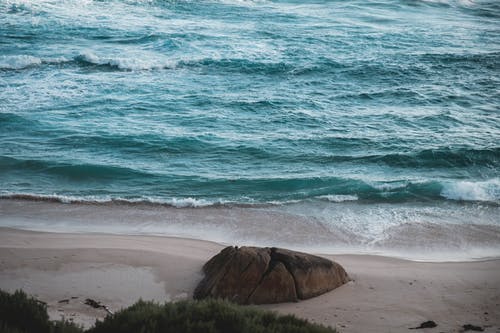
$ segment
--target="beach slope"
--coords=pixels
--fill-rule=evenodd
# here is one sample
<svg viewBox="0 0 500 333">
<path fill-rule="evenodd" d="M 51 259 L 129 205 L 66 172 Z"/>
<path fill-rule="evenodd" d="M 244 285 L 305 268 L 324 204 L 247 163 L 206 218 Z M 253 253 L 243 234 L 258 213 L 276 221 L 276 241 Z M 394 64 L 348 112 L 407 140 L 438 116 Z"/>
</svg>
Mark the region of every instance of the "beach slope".
<svg viewBox="0 0 500 333">
<path fill-rule="evenodd" d="M 140 298 L 162 302 L 190 298 L 196 285 L 202 277 L 201 266 L 225 246 L 219 244 L 197 240 L 165 237 L 86 234 L 44 233 L 0 228 L 0 288 L 9 291 L 22 289 L 47 303 L 51 318 L 65 317 L 88 327 L 97 319 L 107 315 L 106 309 L 95 309 L 84 303 L 87 298 L 98 301 L 112 311 L 128 306 Z M 336 327 L 342 332 L 401 332 L 431 319 L 439 325 L 436 329 L 421 330 L 432 332 L 459 332 L 465 323 L 483 327 L 486 332 L 500 332 L 500 259 L 470 262 L 425 263 L 370 255 L 324 255 L 344 265 L 353 281 L 327 294 L 302 302 L 260 306 L 283 313 L 291 313 L 315 322 Z"/>
</svg>

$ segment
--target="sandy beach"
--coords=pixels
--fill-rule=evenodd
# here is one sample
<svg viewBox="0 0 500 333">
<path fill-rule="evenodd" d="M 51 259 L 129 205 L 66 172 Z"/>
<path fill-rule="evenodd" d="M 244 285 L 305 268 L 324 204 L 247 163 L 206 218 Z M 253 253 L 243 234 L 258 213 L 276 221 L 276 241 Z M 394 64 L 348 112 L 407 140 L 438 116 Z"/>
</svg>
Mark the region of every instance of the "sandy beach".
<svg viewBox="0 0 500 333">
<path fill-rule="evenodd" d="M 225 245 L 204 241 L 179 238 L 144 236 L 124 236 L 120 235 L 47 233 L 0 228 L 0 288 L 11 292 L 20 288 L 47 303 L 51 318 L 64 317 L 90 327 L 96 319 L 106 316 L 105 309 L 94 309 L 83 302 L 88 298 L 99 301 L 113 311 L 130 305 L 140 298 L 162 302 L 190 298 L 195 287 L 202 276 L 201 269 L 203 263 L 222 249 Z M 482 326 L 486 332 L 500 332 L 500 260 L 463 262 L 426 263 L 369 255 L 324 255 L 343 265 L 351 276 L 352 282 L 322 296 L 301 302 L 261 306 L 283 313 L 289 313 L 337 328 L 342 332 L 403 332 L 429 319 L 439 324 L 436 328 L 419 331 L 426 332 L 461 332 L 464 323 Z"/>
</svg>

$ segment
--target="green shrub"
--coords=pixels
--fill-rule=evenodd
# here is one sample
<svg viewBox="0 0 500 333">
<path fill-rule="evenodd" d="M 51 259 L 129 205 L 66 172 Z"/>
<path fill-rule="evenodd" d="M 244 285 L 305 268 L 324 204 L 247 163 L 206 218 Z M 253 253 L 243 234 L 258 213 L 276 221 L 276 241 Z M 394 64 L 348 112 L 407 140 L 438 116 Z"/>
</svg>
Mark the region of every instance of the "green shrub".
<svg viewBox="0 0 500 333">
<path fill-rule="evenodd" d="M 22 291 L 18 290 L 13 295 L 0 290 L 0 319 L 1 327 L 9 327 L 13 330 L 16 329 L 22 332 L 29 332 L 50 333 L 50 325 L 45 305 L 28 296 Z"/>
<path fill-rule="evenodd" d="M 250 333 L 334 333 L 333 329 L 318 325 L 312 324 L 305 320 L 299 319 L 291 315 L 281 316 L 274 313 L 254 308 L 244 307 L 218 300 L 204 300 L 200 301 L 183 301 L 161 305 L 151 302 L 140 301 L 128 308 L 118 312 L 101 322 L 97 322 L 94 328 L 90 329 L 87 333 L 171 333 L 231 333 L 235 332 Z"/>
<path fill-rule="evenodd" d="M 251 333 L 335 333 L 333 329 L 311 323 L 290 315 L 282 316 L 271 312 L 249 307 L 245 307 L 218 300 L 184 301 L 161 305 L 151 302 L 138 301 L 133 305 L 112 315 L 108 316 L 102 321 L 98 321 L 94 327 L 86 331 L 75 325 L 66 321 L 50 321 L 47 314 L 46 305 L 28 296 L 23 291 L 16 291 L 13 295 L 0 290 L 0 333 L 146 333 Z"/>
<path fill-rule="evenodd" d="M 28 297 L 23 291 L 19 290 L 11 294 L 0 290 L 0 333 L 82 333 L 81 329 L 75 325 L 66 321 L 49 321 L 46 305 L 31 297 Z"/>
</svg>

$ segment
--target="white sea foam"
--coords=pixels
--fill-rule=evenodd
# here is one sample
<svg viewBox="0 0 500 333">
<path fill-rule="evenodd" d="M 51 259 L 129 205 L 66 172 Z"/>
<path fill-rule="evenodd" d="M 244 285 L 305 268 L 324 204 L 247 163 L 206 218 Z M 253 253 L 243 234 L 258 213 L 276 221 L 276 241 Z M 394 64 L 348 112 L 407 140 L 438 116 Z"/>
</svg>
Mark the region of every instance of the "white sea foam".
<svg viewBox="0 0 500 333">
<path fill-rule="evenodd" d="M 341 203 L 339 202 L 354 201 L 358 200 L 358 196 L 354 195 L 322 195 L 324 196 L 320 196 L 317 198 L 328 200 L 326 201 Z"/>
<path fill-rule="evenodd" d="M 0 198 L 11 199 L 57 202 L 64 203 L 97 203 L 101 204 L 110 203 L 126 203 L 135 204 L 139 203 L 150 204 L 157 204 L 171 206 L 178 208 L 185 208 L 189 207 L 194 208 L 201 207 L 205 207 L 230 203 L 222 200 L 212 200 L 198 199 L 190 197 L 184 198 L 170 198 L 148 197 L 133 198 L 113 197 L 105 195 L 101 196 L 92 195 L 84 196 L 77 196 L 53 194 L 49 195 L 28 193 L 13 193 L 5 192 L 0 194 Z"/>
<path fill-rule="evenodd" d="M 113 200 L 109 197 L 105 196 L 78 196 L 51 194 L 45 194 L 23 193 L 18 193 L 4 192 L 0 194 L 0 198 L 5 199 L 18 199 L 23 200 L 44 201 L 66 203 L 103 203 L 110 202 Z"/>
<path fill-rule="evenodd" d="M 0 69 L 11 69 L 15 70 L 18 69 L 22 69 L 30 67 L 38 66 L 42 64 L 56 64 L 70 61 L 65 57 L 41 58 L 28 55 L 12 55 L 10 56 L 0 56 Z"/>
<path fill-rule="evenodd" d="M 421 0 L 422 2 L 427 3 L 432 3 L 448 5 L 455 6 L 453 5 L 466 6 L 472 6 L 476 4 L 476 1 L 474 0 Z"/>
<path fill-rule="evenodd" d="M 155 56 L 144 54 L 136 55 L 132 54 L 127 56 L 117 57 L 111 58 L 98 56 L 93 52 L 88 50 L 81 53 L 74 59 L 97 65 L 106 65 L 118 68 L 118 69 L 135 71 L 142 70 L 150 70 L 166 68 L 175 67 L 175 63 L 165 60 Z"/>
<path fill-rule="evenodd" d="M 0 56 L 0 69 L 21 69 L 32 66 L 40 65 L 43 62 L 40 58 L 28 55 L 13 55 L 11 56 Z"/>
<path fill-rule="evenodd" d="M 260 6 L 264 4 L 268 4 L 270 2 L 266 0 L 219 0 L 214 2 L 219 2 L 223 4 L 230 5 L 235 5 L 245 7 L 253 7 Z"/>
<path fill-rule="evenodd" d="M 108 200 L 106 201 L 111 202 L 136 203 L 147 203 L 165 205 L 174 207 L 179 208 L 192 208 L 207 207 L 211 206 L 228 204 L 232 202 L 230 202 L 219 199 L 213 200 L 199 199 L 190 197 L 184 198 L 171 198 L 149 197 L 140 197 L 142 198 L 131 199 L 123 198 L 119 198 Z"/>
<path fill-rule="evenodd" d="M 215 203 L 210 201 L 201 199 L 192 198 L 188 197 L 190 198 L 182 198 L 180 199 L 174 198 L 170 200 L 166 200 L 166 204 L 167 203 L 175 207 L 181 208 L 188 207 L 204 207 L 213 205 Z"/>
<path fill-rule="evenodd" d="M 444 183 L 441 195 L 446 198 L 451 200 L 470 201 L 484 201 L 495 202 L 500 200 L 500 179 L 496 178 L 491 180 L 478 182 L 464 181 Z"/>
</svg>

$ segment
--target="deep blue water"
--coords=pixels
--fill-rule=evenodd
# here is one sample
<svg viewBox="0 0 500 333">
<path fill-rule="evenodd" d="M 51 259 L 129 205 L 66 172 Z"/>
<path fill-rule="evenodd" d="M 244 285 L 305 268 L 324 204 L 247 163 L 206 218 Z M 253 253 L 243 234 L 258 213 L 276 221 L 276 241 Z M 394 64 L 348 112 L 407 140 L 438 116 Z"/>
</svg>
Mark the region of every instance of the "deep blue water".
<svg viewBox="0 0 500 333">
<path fill-rule="evenodd" d="M 63 200 L 148 200 L 181 206 L 231 202 L 245 204 L 307 201 L 355 201 L 367 203 L 479 202 L 495 206 L 500 202 L 500 7 L 498 0 L 456 1 L 383 0 L 323 1 L 238 1 L 0 0 L 0 191 L 3 197 L 20 195 L 57 197 Z"/>
</svg>

